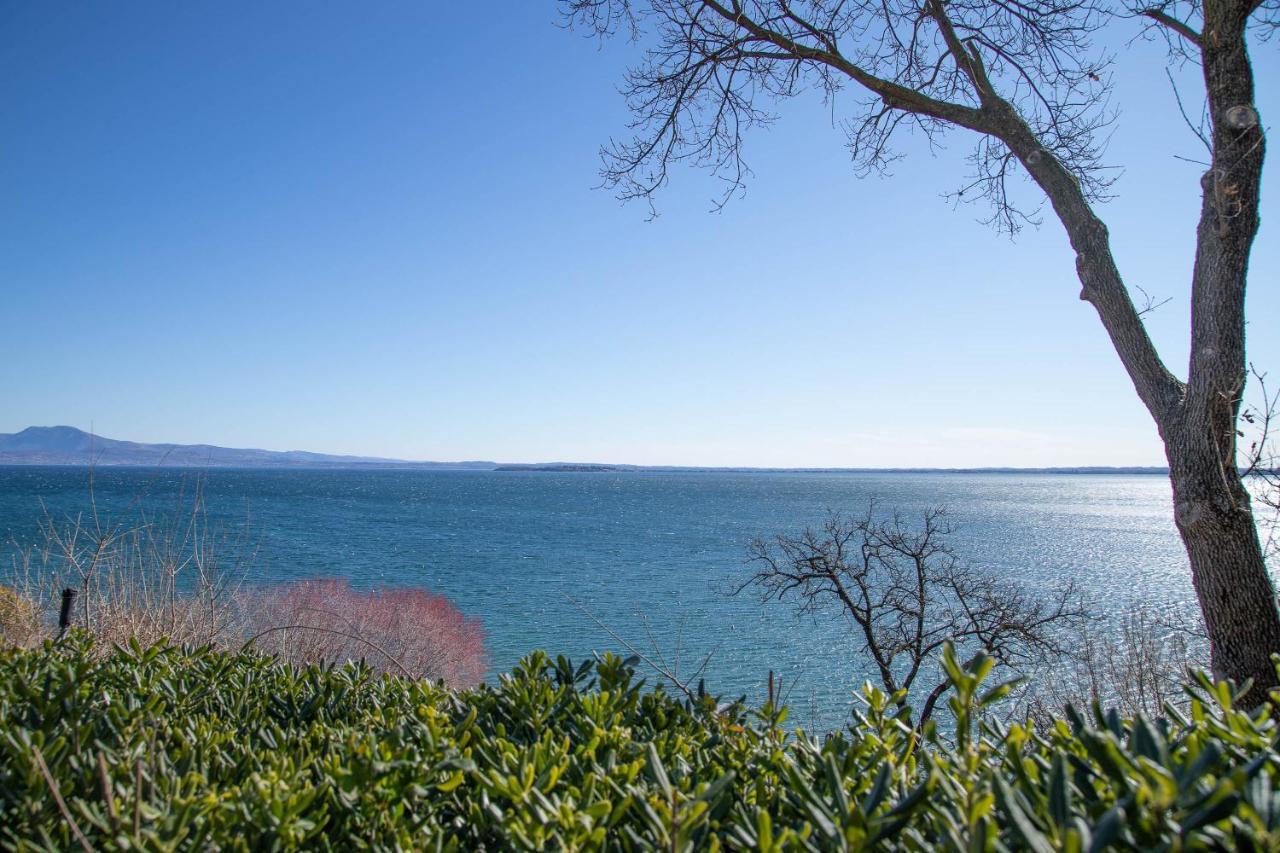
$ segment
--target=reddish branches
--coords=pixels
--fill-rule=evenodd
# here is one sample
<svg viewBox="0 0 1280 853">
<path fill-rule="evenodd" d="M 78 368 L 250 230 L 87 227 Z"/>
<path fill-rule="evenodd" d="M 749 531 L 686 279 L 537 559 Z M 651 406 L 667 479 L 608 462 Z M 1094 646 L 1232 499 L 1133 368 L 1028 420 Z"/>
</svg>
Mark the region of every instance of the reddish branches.
<svg viewBox="0 0 1280 853">
<path fill-rule="evenodd" d="M 355 591 L 345 579 L 312 579 L 292 583 L 270 590 L 262 600 L 257 620 L 256 647 L 292 663 L 335 662 L 363 659 L 378 670 L 394 674 L 442 680 L 452 688 L 468 688 L 481 682 L 487 669 L 484 629 L 478 619 L 467 619 L 447 597 L 417 587 L 364 592 Z"/>
</svg>

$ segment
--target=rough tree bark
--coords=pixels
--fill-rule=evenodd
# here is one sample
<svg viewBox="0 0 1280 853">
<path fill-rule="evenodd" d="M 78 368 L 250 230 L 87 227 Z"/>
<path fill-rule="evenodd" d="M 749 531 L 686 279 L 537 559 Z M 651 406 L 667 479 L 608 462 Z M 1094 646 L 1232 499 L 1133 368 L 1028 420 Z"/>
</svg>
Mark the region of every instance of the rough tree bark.
<svg viewBox="0 0 1280 853">
<path fill-rule="evenodd" d="M 1192 283 L 1192 347 L 1186 387 L 1180 406 L 1157 421 L 1164 439 L 1174 493 L 1176 522 L 1191 561 L 1193 579 L 1210 638 L 1215 673 L 1239 679 L 1252 677 L 1258 689 L 1278 686 L 1269 655 L 1280 650 L 1280 623 L 1248 492 L 1238 476 L 1236 444 L 1238 414 L 1247 375 L 1245 348 L 1245 293 L 1249 256 L 1259 225 L 1258 212 L 1265 140 L 1254 103 L 1254 82 L 1245 31 L 1257 2 L 1206 2 L 1202 33 L 1182 33 L 1200 52 L 1211 123 L 1212 163 L 1202 180 L 1203 197 Z"/>
<path fill-rule="evenodd" d="M 1247 36 L 1251 26 L 1280 30 L 1280 0 L 1157 0 L 1128 10 L 1168 38 L 1174 51 L 1202 68 L 1209 128 L 1204 137 L 1212 161 L 1202 180 L 1203 199 L 1192 278 L 1190 362 L 1184 382 L 1166 367 L 1150 339 L 1112 253 L 1107 228 L 1094 208 L 1108 185 L 1101 173 L 1099 132 L 1105 125 L 1105 60 L 1096 58 L 1088 37 L 1118 17 L 1102 0 L 587 0 L 561 0 L 570 24 L 603 36 L 623 29 L 636 36 L 649 29 L 645 60 L 630 73 L 623 88 L 634 116 L 635 139 L 606 147 L 603 176 L 625 198 L 649 197 L 666 183 L 668 164 L 689 159 L 726 177 L 732 193 L 747 172 L 740 150 L 743 129 L 772 120 L 757 101 L 790 97 L 816 87 L 832 98 L 846 86 L 866 95 L 849 130 L 851 151 L 863 169 L 881 168 L 893 158 L 888 142 L 903 123 L 933 138 L 949 127 L 978 133 L 974 180 L 956 195 L 992 200 L 996 225 L 1016 231 L 1020 214 L 1005 185 L 1016 163 L 1047 197 L 1075 252 L 1081 299 L 1093 306 L 1163 441 L 1173 489 L 1175 521 L 1187 551 L 1217 676 L 1252 682 L 1254 702 L 1279 685 L 1269 655 L 1280 652 L 1280 614 L 1237 459 L 1236 429 L 1246 377 L 1244 298 L 1249 256 L 1257 231 L 1265 132 L 1256 110 Z"/>
</svg>

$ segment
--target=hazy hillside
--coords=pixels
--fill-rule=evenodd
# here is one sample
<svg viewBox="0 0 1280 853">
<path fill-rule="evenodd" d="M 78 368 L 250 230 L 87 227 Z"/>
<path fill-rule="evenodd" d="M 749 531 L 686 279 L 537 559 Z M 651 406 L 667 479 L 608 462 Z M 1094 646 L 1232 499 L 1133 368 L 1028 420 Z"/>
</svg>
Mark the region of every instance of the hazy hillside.
<svg viewBox="0 0 1280 853">
<path fill-rule="evenodd" d="M 209 445 L 152 444 L 103 438 L 69 426 L 31 427 L 14 434 L 0 434 L 0 464 L 33 464 L 126 466 L 227 467 L 391 467 L 493 469 L 495 462 L 473 461 L 452 463 L 422 462 L 368 457 L 322 454 L 303 451 L 276 451 L 228 448 Z"/>
</svg>

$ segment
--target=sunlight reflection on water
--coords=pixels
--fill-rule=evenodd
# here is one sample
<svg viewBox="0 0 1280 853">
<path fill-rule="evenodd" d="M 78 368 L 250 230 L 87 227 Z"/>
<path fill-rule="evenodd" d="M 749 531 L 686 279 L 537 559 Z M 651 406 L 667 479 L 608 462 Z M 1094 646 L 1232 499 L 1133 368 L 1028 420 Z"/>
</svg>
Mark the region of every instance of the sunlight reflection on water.
<svg viewBox="0 0 1280 853">
<path fill-rule="evenodd" d="M 867 675 L 856 645 L 833 619 L 797 618 L 785 603 L 763 605 L 751 594 L 728 595 L 746 573 L 745 548 L 750 539 L 821 523 L 828 510 L 862 511 L 871 498 L 910 517 L 934 505 L 945 506 L 958 529 L 952 541 L 961 559 L 1041 588 L 1075 578 L 1097 612 L 1116 612 L 1140 600 L 1178 607 L 1194 602 L 1186 561 L 1172 523 L 1168 479 L 1151 475 L 591 473 L 222 470 L 207 473 L 206 493 L 214 519 L 242 524 L 248 511 L 262 542 L 259 578 L 267 580 L 336 574 L 364 586 L 422 584 L 452 597 L 464 611 L 485 621 L 494 672 L 502 672 L 534 647 L 579 657 L 618 645 L 568 600 L 570 595 L 614 631 L 650 652 L 653 643 L 687 671 L 714 649 L 706 674 L 710 690 L 760 697 L 769 668 L 796 685 L 790 699 L 802 721 L 834 722 L 844 715 L 852 691 Z M 56 511 L 81 509 L 85 501 L 85 472 L 76 469 L 0 468 L 0 536 L 29 540 L 43 499 Z M 149 505 L 171 506 L 185 477 L 181 472 L 104 469 L 96 477 L 101 505 L 120 508 L 145 491 Z"/>
</svg>

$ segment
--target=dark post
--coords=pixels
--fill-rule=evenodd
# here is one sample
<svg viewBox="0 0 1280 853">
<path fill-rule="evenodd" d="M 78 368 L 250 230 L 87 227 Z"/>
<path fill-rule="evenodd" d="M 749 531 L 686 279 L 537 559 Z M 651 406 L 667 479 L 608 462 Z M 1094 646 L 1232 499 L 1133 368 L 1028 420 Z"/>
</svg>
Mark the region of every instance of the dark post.
<svg viewBox="0 0 1280 853">
<path fill-rule="evenodd" d="M 74 589 L 68 588 L 63 590 L 62 595 L 61 608 L 59 618 L 59 638 L 63 635 L 71 624 L 73 604 L 77 593 Z"/>
</svg>

